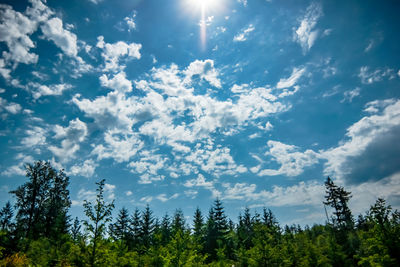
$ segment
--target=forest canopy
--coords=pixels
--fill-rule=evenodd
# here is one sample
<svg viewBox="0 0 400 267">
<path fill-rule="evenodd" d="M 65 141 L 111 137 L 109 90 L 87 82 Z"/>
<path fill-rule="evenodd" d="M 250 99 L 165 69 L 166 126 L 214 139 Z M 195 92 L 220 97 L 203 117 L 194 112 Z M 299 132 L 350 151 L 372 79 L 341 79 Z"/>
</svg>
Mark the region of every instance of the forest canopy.
<svg viewBox="0 0 400 267">
<path fill-rule="evenodd" d="M 114 210 L 114 201 L 109 202 L 104 197 L 105 179 L 97 182 L 96 198 L 93 202 L 85 200 L 83 206 L 85 213 L 85 218 L 71 218 L 69 211 L 71 204 L 69 193 L 69 177 L 61 170 L 56 170 L 49 162 L 37 161 L 26 165 L 26 182 L 10 193 L 15 199 L 14 206 L 8 201 L 0 211 L 0 266 L 257 266 L 400 266 L 400 213 L 392 208 L 384 199 L 377 199 L 367 212 L 355 218 L 348 205 L 352 194 L 328 177 L 325 183 L 325 200 L 321 205 L 332 207 L 333 213 L 329 215 L 325 224 L 302 227 L 298 225 L 280 225 L 271 210 L 265 207 L 261 213 L 253 212 L 248 208 L 238 215 L 236 222 L 226 216 L 222 201 L 216 198 L 206 215 L 197 207 L 191 220 L 187 220 L 178 207 L 173 214 L 165 214 L 161 219 L 154 216 L 149 204 L 143 210 L 123 208 L 118 211 Z"/>
</svg>

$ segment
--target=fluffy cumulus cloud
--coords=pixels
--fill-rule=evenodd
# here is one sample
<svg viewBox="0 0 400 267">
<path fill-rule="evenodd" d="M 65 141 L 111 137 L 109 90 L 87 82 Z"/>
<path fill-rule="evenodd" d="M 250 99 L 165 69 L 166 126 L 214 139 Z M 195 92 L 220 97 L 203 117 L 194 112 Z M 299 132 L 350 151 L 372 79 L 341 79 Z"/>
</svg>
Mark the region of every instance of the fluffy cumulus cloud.
<svg viewBox="0 0 400 267">
<path fill-rule="evenodd" d="M 332 174 L 348 183 L 360 183 L 361 181 L 378 180 L 391 175 L 400 171 L 399 165 L 400 159 L 400 145 L 398 141 L 398 137 L 400 133 L 400 100 L 390 99 L 388 100 L 380 100 L 367 103 L 365 111 L 369 113 L 360 120 L 352 125 L 347 130 L 346 135 L 347 139 L 343 140 L 340 145 L 323 152 L 321 156 L 327 160 L 325 167 L 325 174 Z M 376 166 L 371 169 L 370 166 Z"/>
<path fill-rule="evenodd" d="M 102 55 L 105 61 L 104 71 L 114 71 L 123 70 L 124 66 L 120 64 L 122 60 L 137 59 L 141 59 L 141 55 L 140 50 L 142 46 L 141 44 L 133 43 L 128 44 L 122 41 L 118 41 L 117 43 L 111 44 L 105 42 L 103 36 L 98 37 L 97 47 L 103 50 Z"/>
<path fill-rule="evenodd" d="M 137 134 L 130 134 L 122 133 L 117 130 L 108 130 L 104 135 L 104 144 L 100 144 L 96 146 L 92 152 L 92 154 L 97 155 L 99 160 L 108 158 L 112 158 L 118 162 L 124 162 L 129 161 L 130 158 L 136 155 L 137 152 L 142 148 L 144 143 L 139 139 Z"/>
<path fill-rule="evenodd" d="M 78 176 L 82 176 L 88 178 L 93 177 L 95 170 L 98 165 L 96 162 L 91 159 L 87 159 L 89 160 L 86 160 L 80 164 L 76 164 L 71 167 L 69 172 L 68 173 L 69 175 Z"/>
<path fill-rule="evenodd" d="M 291 186 L 284 187 L 282 186 L 273 186 L 271 190 L 262 190 L 258 191 L 256 184 L 238 183 L 234 184 L 226 183 L 222 185 L 224 189 L 222 191 L 221 198 L 227 200 L 235 200 L 250 201 L 258 203 L 262 206 L 282 207 L 283 206 L 296 206 L 307 205 L 320 206 L 323 200 L 324 190 L 324 185 L 315 181 L 310 181 L 308 182 L 300 182 Z"/>
<path fill-rule="evenodd" d="M 144 147 L 160 146 L 167 146 L 171 148 L 175 157 L 180 157 L 185 167 L 175 165 L 176 171 L 171 169 L 170 173 L 176 176 L 183 174 L 188 175 L 200 170 L 212 172 L 216 175 L 240 173 L 246 172 L 247 168 L 235 162 L 228 147 L 214 146 L 211 135 L 218 132 L 228 136 L 237 133 L 241 128 L 250 125 L 259 127 L 259 120 L 266 118 L 270 115 L 288 110 L 290 107 L 278 101 L 278 97 L 273 94 L 273 89 L 264 87 L 248 88 L 240 94 L 236 95 L 233 99 L 219 100 L 207 92 L 197 91 L 197 85 L 204 80 L 217 88 L 221 86 L 218 73 L 212 60 L 196 60 L 181 71 L 176 64 L 152 69 L 146 80 L 137 80 L 132 83 L 126 79 L 124 72 L 119 72 L 115 75 L 102 75 L 100 81 L 101 85 L 115 89 L 104 96 L 100 96 L 94 99 L 86 99 L 77 94 L 72 101 L 86 116 L 95 119 L 95 125 L 104 131 L 104 143 L 96 146 L 92 153 L 98 156 L 98 159 L 111 158 L 119 162 L 127 162 L 132 171 L 141 174 L 141 182 L 146 182 L 165 179 L 159 171 L 164 163 L 168 161 L 168 157 L 149 157 L 145 155 Z M 127 94 L 132 90 L 133 84 L 142 96 Z M 193 150 L 192 148 L 196 141 L 197 145 Z"/>
<path fill-rule="evenodd" d="M 29 36 L 37 29 L 37 22 L 34 18 L 16 11 L 10 6 L 2 4 L 0 7 L 0 42 L 5 42 L 9 51 L 3 51 L 2 55 L 5 61 L 16 64 L 21 63 L 29 64 L 32 63 L 36 63 L 38 59 L 38 55 L 29 51 L 30 49 L 35 47 L 35 45 Z M 37 4 L 41 1 L 32 1 L 32 2 Z M 34 7 L 38 5 L 33 4 Z"/>
<path fill-rule="evenodd" d="M 314 44 L 318 36 L 319 32 L 315 27 L 319 19 L 322 15 L 322 5 L 314 2 L 308 7 L 304 16 L 301 20 L 300 25 L 294 32 L 293 39 L 300 44 L 302 48 L 304 53 L 310 50 L 310 49 Z"/>
<path fill-rule="evenodd" d="M 46 143 L 47 129 L 38 126 L 34 126 L 31 128 L 26 130 L 25 132 L 26 136 L 21 140 L 21 144 L 25 147 L 29 148 L 33 147 L 37 148 L 39 146 L 45 145 Z"/>
<path fill-rule="evenodd" d="M 86 124 L 78 119 L 70 121 L 68 126 L 64 127 L 56 125 L 53 130 L 55 133 L 54 138 L 58 140 L 62 139 L 60 148 L 51 144 L 48 149 L 56 156 L 61 160 L 65 162 L 75 157 L 75 153 L 79 150 L 80 146 L 79 144 L 84 141 L 87 135 L 88 131 Z"/>
<path fill-rule="evenodd" d="M 30 82 L 27 86 L 32 92 L 34 99 L 38 99 L 43 96 L 57 96 L 61 95 L 64 91 L 69 89 L 73 87 L 71 86 L 73 85 L 65 83 L 49 85 L 45 85 L 38 83 L 34 82 Z"/>
<path fill-rule="evenodd" d="M 15 165 L 13 165 L 7 168 L 2 172 L 1 173 L 2 175 L 9 176 L 17 175 L 24 176 L 26 173 L 25 164 L 30 163 L 32 163 L 34 159 L 33 158 L 32 156 L 27 155 L 20 153 L 19 153 L 15 156 L 15 160 L 19 163 Z"/>
<path fill-rule="evenodd" d="M 304 152 L 300 152 L 298 147 L 291 145 L 284 144 L 280 142 L 271 140 L 267 142 L 269 149 L 264 155 L 270 158 L 280 164 L 280 169 L 263 169 L 257 173 L 260 176 L 272 176 L 276 175 L 297 176 L 303 173 L 304 169 L 318 163 L 320 155 L 312 150 L 308 149 Z M 258 171 L 258 168 L 254 169 Z"/>
<path fill-rule="evenodd" d="M 121 72 L 117 74 L 112 78 L 110 80 L 105 73 L 100 77 L 100 81 L 102 86 L 110 88 L 120 92 L 128 92 L 132 91 L 132 85 L 131 81 L 127 80 L 125 72 Z"/>
<path fill-rule="evenodd" d="M 41 29 L 45 38 L 52 41 L 66 54 L 72 57 L 77 56 L 78 49 L 77 48 L 77 39 L 76 35 L 67 30 L 63 28 L 63 23 L 61 19 L 57 18 L 52 18 L 44 23 L 41 27 Z"/>
<path fill-rule="evenodd" d="M 221 88 L 221 83 L 217 76 L 218 76 L 218 72 L 214 67 L 214 61 L 209 59 L 203 61 L 199 60 L 196 60 L 190 64 L 184 72 L 186 76 L 186 77 L 185 81 L 189 81 L 191 80 L 193 76 L 198 76 L 202 79 L 206 80 L 207 81 L 213 86 L 219 88 Z"/>
<path fill-rule="evenodd" d="M 21 112 L 22 108 L 20 104 L 12 102 L 8 102 L 8 101 L 0 97 L 0 111 L 1 113 L 5 111 L 12 114 L 16 114 Z"/>
</svg>

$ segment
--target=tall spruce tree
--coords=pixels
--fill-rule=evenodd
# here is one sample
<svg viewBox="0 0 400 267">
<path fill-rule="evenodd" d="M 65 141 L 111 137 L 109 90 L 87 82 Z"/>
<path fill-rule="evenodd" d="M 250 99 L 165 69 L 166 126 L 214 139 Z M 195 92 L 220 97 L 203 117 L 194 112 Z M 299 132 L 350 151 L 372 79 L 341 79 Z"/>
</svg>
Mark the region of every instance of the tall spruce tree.
<svg viewBox="0 0 400 267">
<path fill-rule="evenodd" d="M 111 237 L 115 240 L 119 240 L 123 242 L 128 248 L 130 248 L 132 244 L 132 234 L 131 223 L 128 211 L 126 208 L 121 208 L 116 219 L 116 222 L 109 225 L 109 232 Z"/>
<path fill-rule="evenodd" d="M 342 230 L 347 229 L 352 229 L 354 225 L 352 214 L 348 206 L 348 202 L 351 197 L 351 193 L 347 191 L 342 187 L 335 185 L 331 178 L 329 176 L 325 182 L 326 192 L 324 204 L 334 208 L 334 212 L 333 212 L 335 216 L 332 218 L 333 226 Z"/>
<path fill-rule="evenodd" d="M 140 229 L 141 235 L 141 239 L 142 243 L 145 248 L 149 248 L 151 244 L 152 240 L 152 235 L 154 228 L 154 220 L 153 213 L 150 208 L 148 204 L 147 205 L 145 209 L 142 214 L 141 225 Z"/>
<path fill-rule="evenodd" d="M 177 232 L 184 232 L 185 228 L 185 220 L 184 215 L 181 209 L 177 209 L 174 214 L 174 215 L 171 226 L 172 233 L 173 237 Z"/>
<path fill-rule="evenodd" d="M 133 245 L 136 249 L 140 247 L 142 243 L 141 239 L 142 233 L 141 235 L 141 230 L 142 222 L 140 210 L 137 208 L 135 208 L 135 210 L 132 216 L 131 217 L 131 228 L 133 236 Z"/>
<path fill-rule="evenodd" d="M 203 239 L 204 231 L 204 220 L 200 209 L 197 207 L 194 214 L 193 225 L 193 234 L 195 238 L 199 241 Z"/>
<path fill-rule="evenodd" d="M 5 205 L 0 211 L 0 230 L 5 231 L 11 231 L 13 228 L 14 224 L 12 220 L 14 215 L 12 207 L 9 201 L 5 204 Z"/>
</svg>

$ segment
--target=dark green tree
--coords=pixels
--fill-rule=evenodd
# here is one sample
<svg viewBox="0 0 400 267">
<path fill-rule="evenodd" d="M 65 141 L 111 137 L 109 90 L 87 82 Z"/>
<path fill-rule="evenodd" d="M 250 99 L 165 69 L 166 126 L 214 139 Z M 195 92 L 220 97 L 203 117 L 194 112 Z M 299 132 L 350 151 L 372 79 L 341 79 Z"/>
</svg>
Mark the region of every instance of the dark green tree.
<svg viewBox="0 0 400 267">
<path fill-rule="evenodd" d="M 102 239 L 106 229 L 106 224 L 112 220 L 111 214 L 114 207 L 114 201 L 108 204 L 104 201 L 104 191 L 105 181 L 104 179 L 99 182 L 95 184 L 99 187 L 96 189 L 97 193 L 96 202 L 93 204 L 85 199 L 83 205 L 85 213 L 88 218 L 89 219 L 82 221 L 86 229 L 91 235 L 92 239 L 91 241 L 92 245 L 92 249 L 89 258 L 89 262 L 92 267 L 96 265 L 96 259 L 97 245 Z"/>
<path fill-rule="evenodd" d="M 16 221 L 17 235 L 19 239 L 26 237 L 30 240 L 34 240 L 40 237 L 50 237 L 56 240 L 62 234 L 66 233 L 68 229 L 68 223 L 69 219 L 67 214 L 70 206 L 69 191 L 68 192 L 69 179 L 62 170 L 59 172 L 53 168 L 49 162 L 38 161 L 34 163 L 26 165 L 26 175 L 29 180 L 10 193 L 15 195 L 16 199 L 15 207 L 17 208 Z"/>
<path fill-rule="evenodd" d="M 153 213 L 150 208 L 148 204 L 142 214 L 142 216 L 140 228 L 140 238 L 143 245 L 146 249 L 150 247 L 152 240 L 152 235 L 154 228 L 154 222 Z"/>
<path fill-rule="evenodd" d="M 333 208 L 334 210 L 333 214 L 336 215 L 332 218 L 333 226 L 340 229 L 352 229 L 354 225 L 352 214 L 348 206 L 348 202 L 351 197 L 351 193 L 347 191 L 342 187 L 335 185 L 331 178 L 329 176 L 325 182 L 326 192 L 324 204 L 329 206 Z"/>
<path fill-rule="evenodd" d="M 14 215 L 12 207 L 9 201 L 5 204 L 5 205 L 0 211 L 0 230 L 10 232 L 13 228 L 14 224 L 12 220 Z"/>
<path fill-rule="evenodd" d="M 166 245 L 170 240 L 171 236 L 171 232 L 170 219 L 168 214 L 166 213 L 163 217 L 161 223 L 160 229 L 161 235 L 161 243 L 162 245 Z"/>
<path fill-rule="evenodd" d="M 204 235 L 204 220 L 200 209 L 197 207 L 194 214 L 193 225 L 193 234 L 195 238 L 199 241 L 203 239 Z"/>
<path fill-rule="evenodd" d="M 185 220 L 184 215 L 181 209 L 177 209 L 174 214 L 174 215 L 171 226 L 171 231 L 173 236 L 175 236 L 176 233 L 180 231 L 180 232 L 184 232 L 185 228 Z"/>
<path fill-rule="evenodd" d="M 119 212 L 117 217 L 116 222 L 109 225 L 109 232 L 111 237 L 115 240 L 119 240 L 123 242 L 124 244 L 128 246 L 131 242 L 132 238 L 132 234 L 131 223 L 128 211 L 126 208 L 122 208 Z"/>
<path fill-rule="evenodd" d="M 81 235 L 81 227 L 80 220 L 76 217 L 72 226 L 70 230 L 72 239 L 76 242 L 80 239 Z"/>
<path fill-rule="evenodd" d="M 137 250 L 142 244 L 141 236 L 142 236 L 141 232 L 142 222 L 141 213 L 139 209 L 137 208 L 135 208 L 135 210 L 131 218 L 131 229 L 133 237 L 133 248 L 134 246 Z"/>
</svg>

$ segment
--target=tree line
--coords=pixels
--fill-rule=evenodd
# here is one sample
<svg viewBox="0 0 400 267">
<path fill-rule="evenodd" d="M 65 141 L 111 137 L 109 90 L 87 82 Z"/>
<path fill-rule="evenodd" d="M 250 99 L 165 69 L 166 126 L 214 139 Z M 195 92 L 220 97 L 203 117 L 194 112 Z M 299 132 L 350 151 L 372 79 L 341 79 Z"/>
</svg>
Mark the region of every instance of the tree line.
<svg viewBox="0 0 400 267">
<path fill-rule="evenodd" d="M 178 208 L 171 216 L 166 214 L 161 218 L 155 217 L 148 204 L 143 210 L 136 209 L 132 212 L 125 208 L 119 210 L 116 217 L 111 217 L 115 201 L 107 202 L 104 197 L 105 180 L 97 181 L 96 200 L 83 202 L 86 217 L 82 221 L 78 218 L 72 219 L 68 213 L 71 203 L 68 190 L 69 178 L 62 170 L 58 171 L 51 166 L 49 162 L 38 161 L 26 166 L 27 182 L 10 192 L 15 199 L 15 206 L 7 202 L 0 211 L 0 266 L 400 266 L 400 213 L 387 204 L 384 199 L 378 199 L 365 214 L 354 218 L 348 206 L 351 194 L 328 177 L 325 183 L 326 188 L 324 205 L 330 207 L 333 212 L 324 225 L 317 224 L 301 228 L 299 225 L 281 226 L 270 209 L 264 208 L 261 213 L 252 212 L 247 208 L 238 216 L 237 224 L 226 216 L 222 201 L 216 198 L 206 215 L 197 207 L 190 222 L 186 221 L 183 211 Z"/>
</svg>

